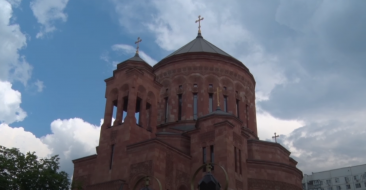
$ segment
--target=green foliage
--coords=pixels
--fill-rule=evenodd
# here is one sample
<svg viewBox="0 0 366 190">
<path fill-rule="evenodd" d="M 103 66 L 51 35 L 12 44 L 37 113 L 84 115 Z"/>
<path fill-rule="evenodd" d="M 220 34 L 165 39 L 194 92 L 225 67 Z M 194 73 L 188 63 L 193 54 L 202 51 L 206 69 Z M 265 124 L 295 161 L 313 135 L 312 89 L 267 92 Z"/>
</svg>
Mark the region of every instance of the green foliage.
<svg viewBox="0 0 366 190">
<path fill-rule="evenodd" d="M 26 154 L 20 153 L 18 149 L 15 148 L 9 149 L 0 145 L 0 190 L 51 190 L 55 189 L 59 190 L 68 189 L 69 187 L 69 182 L 67 173 L 62 171 L 58 173 L 59 165 L 59 160 L 58 155 L 53 156 L 50 158 L 40 159 L 38 160 L 35 152 L 31 153 L 29 152 Z"/>
</svg>

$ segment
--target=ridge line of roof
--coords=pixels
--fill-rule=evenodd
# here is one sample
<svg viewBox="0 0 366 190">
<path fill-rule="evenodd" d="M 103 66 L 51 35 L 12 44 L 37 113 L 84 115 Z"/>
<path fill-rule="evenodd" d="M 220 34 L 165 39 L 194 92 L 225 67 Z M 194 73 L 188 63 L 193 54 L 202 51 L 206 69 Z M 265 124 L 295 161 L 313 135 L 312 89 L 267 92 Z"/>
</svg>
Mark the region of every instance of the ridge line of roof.
<svg viewBox="0 0 366 190">
<path fill-rule="evenodd" d="M 206 40 L 205 40 L 211 47 L 213 47 L 211 46 L 215 47 L 223 53 L 216 52 L 219 54 L 224 54 L 222 53 L 226 54 L 226 56 L 232 57 L 232 56 L 218 47 Z"/>
<path fill-rule="evenodd" d="M 197 43 L 197 41 L 195 41 L 196 39 L 192 40 L 191 42 L 183 46 L 181 49 L 187 45 L 191 43 L 192 43 L 191 47 L 188 50 L 187 52 L 189 52 L 192 49 L 192 47 L 194 47 L 195 43 Z M 193 43 L 192 42 L 193 42 Z M 177 52 L 177 51 L 176 52 Z"/>
</svg>

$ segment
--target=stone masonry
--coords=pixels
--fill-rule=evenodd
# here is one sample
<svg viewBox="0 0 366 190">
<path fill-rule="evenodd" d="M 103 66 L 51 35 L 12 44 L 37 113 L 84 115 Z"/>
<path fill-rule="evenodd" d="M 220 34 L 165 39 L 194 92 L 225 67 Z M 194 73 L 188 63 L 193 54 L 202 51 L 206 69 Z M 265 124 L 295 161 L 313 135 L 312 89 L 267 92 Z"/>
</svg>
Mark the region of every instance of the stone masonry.
<svg viewBox="0 0 366 190">
<path fill-rule="evenodd" d="M 184 50 L 185 46 L 180 49 L 178 53 L 168 56 L 152 67 L 141 59 L 137 54 L 133 57 L 117 65 L 117 69 L 113 71 L 113 76 L 105 80 L 106 84 L 105 96 L 106 100 L 104 123 L 101 128 L 99 144 L 96 149 L 97 154 L 73 160 L 74 166 L 73 180 L 82 185 L 84 189 L 119 189 L 122 184 L 124 189 L 132 190 L 137 180 L 146 175 L 150 175 L 159 179 L 164 190 L 190 190 L 190 181 L 195 170 L 202 165 L 204 161 L 211 161 L 225 168 L 229 176 L 229 189 L 248 190 L 301 190 L 302 172 L 296 168 L 297 162 L 290 157 L 290 152 L 279 144 L 259 140 L 257 134 L 255 99 L 255 81 L 253 76 L 245 65 L 234 58 L 223 53 L 213 53 L 219 49 L 203 39 L 200 33 L 196 39 L 186 45 L 192 46 L 189 51 Z M 225 176 L 219 167 L 214 167 L 213 174 L 223 187 L 225 183 Z M 195 180 L 196 186 L 205 172 L 201 171 Z M 149 185 L 154 189 L 158 189 L 157 182 L 152 180 Z M 196 43 L 202 43 L 202 49 L 195 49 Z M 217 89 L 220 89 L 218 102 L 217 98 Z M 213 48 L 212 53 L 204 48 Z M 112 117 L 117 119 L 112 123 Z M 193 96 L 197 98 L 196 104 Z M 142 187 L 142 182 L 138 187 Z"/>
</svg>

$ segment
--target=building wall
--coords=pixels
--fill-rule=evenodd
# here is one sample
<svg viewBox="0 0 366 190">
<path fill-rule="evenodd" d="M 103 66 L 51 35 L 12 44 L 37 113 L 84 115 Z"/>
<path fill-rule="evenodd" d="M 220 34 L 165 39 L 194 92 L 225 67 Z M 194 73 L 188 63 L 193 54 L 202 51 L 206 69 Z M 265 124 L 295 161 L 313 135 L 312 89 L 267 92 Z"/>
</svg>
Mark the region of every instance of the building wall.
<svg viewBox="0 0 366 190">
<path fill-rule="evenodd" d="M 302 173 L 296 167 L 297 162 L 289 157 L 290 153 L 279 144 L 269 143 L 258 140 L 257 131 L 255 101 L 255 81 L 247 68 L 235 59 L 223 56 L 202 53 L 198 54 L 191 54 L 174 56 L 162 61 L 153 68 L 145 63 L 128 60 L 118 65 L 111 78 L 106 79 L 106 102 L 104 122 L 101 128 L 100 140 L 97 149 L 97 155 L 88 161 L 81 159 L 73 161 L 75 165 L 74 180 L 81 180 L 88 189 L 105 189 L 114 188 L 124 185 L 124 189 L 133 189 L 135 183 L 145 175 L 149 175 L 158 178 L 165 189 L 173 189 L 186 190 L 190 189 L 190 181 L 194 173 L 203 163 L 203 147 L 206 147 L 206 161 L 211 161 L 211 146 L 213 146 L 215 164 L 213 174 L 224 187 L 226 177 L 220 166 L 225 169 L 229 177 L 229 189 L 248 190 L 269 190 L 277 188 L 285 190 L 301 189 Z M 224 110 L 223 104 L 225 95 L 227 98 L 227 111 L 216 111 L 218 104 L 216 90 L 218 86 L 221 91 L 219 94 L 220 108 Z M 193 93 L 198 93 L 198 114 L 196 119 L 193 115 Z M 178 119 L 179 108 L 178 99 L 178 94 L 182 95 L 182 105 L 181 120 Z M 202 169 L 194 180 L 195 186 L 205 173 Z M 149 185 L 154 189 L 158 189 L 158 183 L 153 178 Z M 213 94 L 212 112 L 209 108 L 209 93 Z M 140 117 L 136 118 L 136 112 L 140 112 Z M 166 97 L 168 101 L 168 109 L 166 109 Z M 112 123 L 112 117 L 116 117 L 116 121 Z M 140 182 L 139 189 L 144 185 Z M 239 110 L 237 115 L 237 101 Z M 144 105 L 151 105 L 149 109 Z"/>
<path fill-rule="evenodd" d="M 340 189 L 345 190 L 343 189 L 360 190 L 366 190 L 366 164 L 362 165 L 355 166 L 336 169 L 320 172 L 313 173 L 310 175 L 304 175 L 302 182 L 304 190 L 336 190 Z"/>
</svg>

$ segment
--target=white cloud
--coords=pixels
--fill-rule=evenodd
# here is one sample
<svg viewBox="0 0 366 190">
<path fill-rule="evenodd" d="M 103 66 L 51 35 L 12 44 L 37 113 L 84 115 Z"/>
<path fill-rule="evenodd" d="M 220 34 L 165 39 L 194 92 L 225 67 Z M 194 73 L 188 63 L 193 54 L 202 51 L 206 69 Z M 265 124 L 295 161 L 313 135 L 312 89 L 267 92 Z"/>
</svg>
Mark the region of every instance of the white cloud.
<svg viewBox="0 0 366 190">
<path fill-rule="evenodd" d="M 11 127 L 6 124 L 0 124 L 0 145 L 10 148 L 14 147 L 19 148 L 21 152 L 25 153 L 29 151 L 31 152 L 35 151 L 40 158 L 58 154 L 60 158 L 60 170 L 65 171 L 71 176 L 73 171 L 73 165 L 72 160 L 78 158 L 94 154 L 96 154 L 95 147 L 98 145 L 100 132 L 100 126 L 96 126 L 84 121 L 79 118 L 72 118 L 63 120 L 59 119 L 55 120 L 51 123 L 51 129 L 52 133 L 39 138 L 30 132 L 26 131 L 21 127 Z"/>
<path fill-rule="evenodd" d="M 40 92 L 44 91 L 43 90 L 43 88 L 45 88 L 43 81 L 38 80 L 33 84 L 37 87 L 37 91 Z"/>
<path fill-rule="evenodd" d="M 41 29 L 39 33 L 37 33 L 36 37 L 38 38 L 42 38 L 45 34 L 50 33 L 56 30 L 55 23 L 57 21 L 66 22 L 67 18 L 67 14 L 63 12 L 68 2 L 68 0 L 33 0 L 30 4 L 31 9 L 39 24 L 41 24 Z"/>
<path fill-rule="evenodd" d="M 57 154 L 61 157 L 60 162 L 61 169 L 71 174 L 73 170 L 73 165 L 71 160 L 89 155 L 96 154 L 95 147 L 98 145 L 100 132 L 100 126 L 96 126 L 84 121 L 79 118 L 74 118 L 65 120 L 57 119 L 51 123 L 51 129 L 52 133 L 40 138 L 44 144 L 45 144 L 50 148 L 53 155 Z"/>
<path fill-rule="evenodd" d="M 136 50 L 135 48 L 129 45 L 123 44 L 116 44 L 112 46 L 112 50 L 118 52 L 120 52 L 126 54 L 131 55 L 131 57 L 135 54 Z M 139 50 L 139 56 L 145 61 L 152 66 L 158 62 L 156 60 L 152 58 L 143 51 Z M 105 59 L 106 57 L 104 56 L 103 58 Z"/>
<path fill-rule="evenodd" d="M 0 123 L 7 123 L 9 124 L 17 121 L 21 121 L 27 116 L 26 112 L 22 110 L 20 106 L 21 102 L 21 93 L 18 91 L 12 89 L 12 84 L 9 82 L 0 81 Z"/>
<path fill-rule="evenodd" d="M 7 0 L 8 2 L 12 4 L 12 6 L 17 7 L 20 5 L 21 0 Z"/>
<path fill-rule="evenodd" d="M 20 151 L 24 153 L 31 152 L 36 152 L 36 154 L 40 157 L 46 157 L 51 154 L 51 151 L 46 144 L 45 144 L 38 138 L 33 134 L 30 132 L 24 130 L 24 128 L 20 127 L 15 127 L 13 128 L 3 123 L 4 124 L 0 124 L 0 145 L 4 146 L 8 148 L 19 148 Z"/>
<path fill-rule="evenodd" d="M 26 37 L 21 31 L 19 25 L 11 22 L 11 20 L 13 17 L 12 8 L 12 4 L 5 0 L 0 0 L 0 45 L 0 80 L 13 82 L 14 81 L 19 81 L 26 85 L 31 76 L 32 67 L 25 59 L 19 55 L 18 51 L 26 46 Z M 15 4 L 19 1 L 10 1 Z"/>
<path fill-rule="evenodd" d="M 284 120 L 273 117 L 273 116 L 257 107 L 257 123 L 258 135 L 261 140 L 271 140 L 274 135 L 275 131 L 277 135 L 280 135 L 280 139 L 281 138 L 288 135 L 296 129 L 304 126 L 306 124 L 302 121 L 296 120 Z"/>
<path fill-rule="evenodd" d="M 276 56 L 271 54 L 266 51 L 253 33 L 247 28 L 246 23 L 241 20 L 243 16 L 243 10 L 239 10 L 242 5 L 237 1 L 231 1 L 231 6 L 218 1 L 213 1 L 207 2 L 201 1 L 185 0 L 175 1 L 164 0 L 160 1 L 145 1 L 143 3 L 112 1 L 114 3 L 116 12 L 119 16 L 120 25 L 130 31 L 154 35 L 157 43 L 163 50 L 170 51 L 176 50 L 196 37 L 198 30 L 198 25 L 194 21 L 198 19 L 198 15 L 204 17 L 201 27 L 203 37 L 217 46 L 243 62 L 251 71 L 256 78 L 257 86 L 256 84 L 257 93 L 260 94 L 261 99 L 268 99 L 269 94 L 276 85 L 286 83 L 287 80 L 281 67 L 277 67 L 279 61 Z M 124 46 L 124 50 L 133 51 Z M 139 10 L 147 10 L 143 13 Z"/>
</svg>

